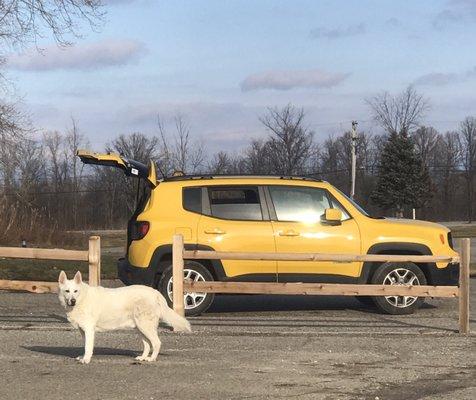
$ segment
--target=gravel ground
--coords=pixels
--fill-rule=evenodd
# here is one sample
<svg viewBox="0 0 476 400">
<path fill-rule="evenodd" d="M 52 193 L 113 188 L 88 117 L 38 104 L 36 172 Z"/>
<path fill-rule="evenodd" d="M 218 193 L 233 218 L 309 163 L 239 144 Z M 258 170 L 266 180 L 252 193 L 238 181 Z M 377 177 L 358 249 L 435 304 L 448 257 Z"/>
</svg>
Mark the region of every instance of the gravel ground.
<svg viewBox="0 0 476 400">
<path fill-rule="evenodd" d="M 458 325 L 457 301 L 449 299 L 434 299 L 416 314 L 409 316 L 387 316 L 363 307 L 354 298 L 279 296 L 218 296 L 210 312 L 200 317 L 191 319 L 194 332 L 190 334 L 174 333 L 161 328 L 162 351 L 156 364 L 137 363 L 131 358 L 140 352 L 140 339 L 134 331 L 98 333 L 93 361 L 88 366 L 77 364 L 74 358 L 82 352 L 81 337 L 64 321 L 64 312 L 58 304 L 56 296 L 0 292 L 0 399 L 248 399 L 288 398 L 299 399 L 472 399 L 476 398 L 475 335 L 461 336 L 454 332 Z M 472 279 L 471 306 L 475 310 L 476 280 Z M 472 318 L 472 331 L 476 330 L 476 321 Z"/>
</svg>

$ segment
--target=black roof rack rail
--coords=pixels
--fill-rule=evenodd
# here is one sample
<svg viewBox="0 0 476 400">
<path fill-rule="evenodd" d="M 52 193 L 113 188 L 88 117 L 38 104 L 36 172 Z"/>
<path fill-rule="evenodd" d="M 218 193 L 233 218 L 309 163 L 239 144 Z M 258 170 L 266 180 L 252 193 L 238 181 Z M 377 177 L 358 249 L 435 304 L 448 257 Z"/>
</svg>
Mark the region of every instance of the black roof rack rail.
<svg viewBox="0 0 476 400">
<path fill-rule="evenodd" d="M 172 176 L 163 178 L 162 181 L 166 182 L 175 181 L 195 180 L 208 179 L 227 179 L 252 178 L 274 179 L 291 180 L 302 180 L 307 181 L 322 182 L 322 179 L 317 179 L 311 176 L 279 175 L 253 174 L 196 174 L 194 175 L 188 175 Z"/>
</svg>

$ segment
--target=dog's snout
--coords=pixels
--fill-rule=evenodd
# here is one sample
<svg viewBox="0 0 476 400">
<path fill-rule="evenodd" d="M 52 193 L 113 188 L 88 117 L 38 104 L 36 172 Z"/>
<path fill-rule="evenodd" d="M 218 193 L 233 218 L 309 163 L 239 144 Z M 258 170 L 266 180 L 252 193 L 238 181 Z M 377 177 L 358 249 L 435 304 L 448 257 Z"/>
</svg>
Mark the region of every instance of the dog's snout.
<svg viewBox="0 0 476 400">
<path fill-rule="evenodd" d="M 75 305 L 76 301 L 76 299 L 72 298 L 70 301 L 70 305 L 73 306 Z"/>
</svg>

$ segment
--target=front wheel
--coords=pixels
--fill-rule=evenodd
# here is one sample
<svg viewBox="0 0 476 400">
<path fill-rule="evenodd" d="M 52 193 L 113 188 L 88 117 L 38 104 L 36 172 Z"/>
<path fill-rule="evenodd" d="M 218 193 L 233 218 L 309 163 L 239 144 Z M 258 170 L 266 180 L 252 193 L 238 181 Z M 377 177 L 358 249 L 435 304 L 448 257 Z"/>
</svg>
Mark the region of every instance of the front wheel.
<svg viewBox="0 0 476 400">
<path fill-rule="evenodd" d="M 425 276 L 421 269 L 416 265 L 412 263 L 386 263 L 377 268 L 371 280 L 371 284 L 398 285 L 426 285 L 427 283 Z M 374 296 L 373 300 L 378 309 L 385 313 L 397 315 L 412 314 L 423 304 L 425 298 L 409 296 Z"/>
<path fill-rule="evenodd" d="M 214 293 L 192 293 L 188 292 L 184 294 L 184 300 L 185 316 L 194 316 L 199 315 L 207 310 L 213 302 L 214 297 Z M 184 278 L 195 282 L 212 281 L 214 280 L 212 275 L 209 270 L 200 263 L 195 261 L 187 261 L 184 267 Z M 173 290 L 172 267 L 169 267 L 164 271 L 158 284 L 158 289 L 166 299 L 169 307 L 173 307 Z"/>
</svg>

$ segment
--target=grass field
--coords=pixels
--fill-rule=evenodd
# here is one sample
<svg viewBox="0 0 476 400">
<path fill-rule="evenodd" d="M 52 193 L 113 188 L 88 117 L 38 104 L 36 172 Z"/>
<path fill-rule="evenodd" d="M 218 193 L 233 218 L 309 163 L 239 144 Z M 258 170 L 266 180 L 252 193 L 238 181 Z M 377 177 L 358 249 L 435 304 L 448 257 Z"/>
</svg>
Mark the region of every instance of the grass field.
<svg viewBox="0 0 476 400">
<path fill-rule="evenodd" d="M 42 260 L 6 259 L 0 259 L 0 279 L 19 280 L 29 280 L 56 281 L 59 273 L 62 269 L 67 273 L 70 278 L 79 269 L 85 278 L 88 277 L 88 265 L 86 262 L 66 261 Z M 101 260 L 101 275 L 102 279 L 115 279 L 117 275 L 116 263 L 118 256 L 114 255 L 102 255 Z"/>
</svg>

